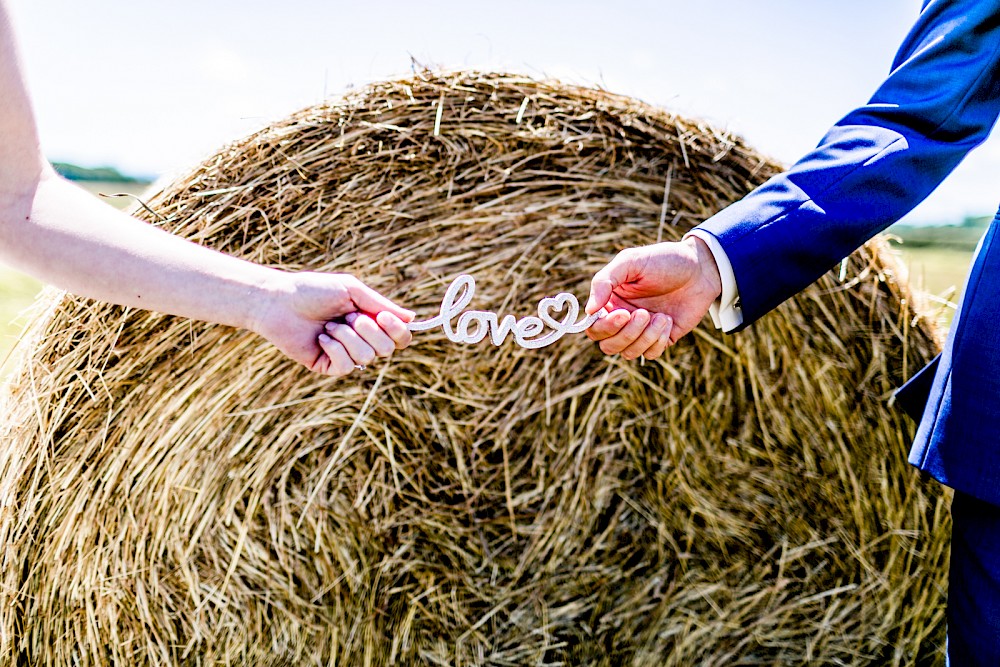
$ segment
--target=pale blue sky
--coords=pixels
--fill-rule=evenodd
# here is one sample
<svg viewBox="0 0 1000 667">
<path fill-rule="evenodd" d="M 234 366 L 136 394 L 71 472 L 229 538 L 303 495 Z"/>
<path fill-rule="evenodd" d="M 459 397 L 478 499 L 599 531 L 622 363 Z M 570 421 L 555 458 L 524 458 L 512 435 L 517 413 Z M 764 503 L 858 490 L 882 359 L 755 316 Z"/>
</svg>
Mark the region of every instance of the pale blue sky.
<svg viewBox="0 0 1000 667">
<path fill-rule="evenodd" d="M 246 0 L 238 3 L 185 0 L 154 3 L 137 0 L 10 0 L 46 151 L 51 158 L 93 166 L 109 164 L 134 173 L 161 175 L 185 169 L 225 144 L 299 108 L 364 83 L 409 72 L 411 55 L 422 63 L 447 67 L 498 68 L 603 86 L 738 132 L 758 150 L 789 163 L 811 148 L 830 125 L 853 106 L 864 102 L 885 75 L 897 46 L 919 10 L 919 0 L 698 0 L 618 1 L 396 2 L 371 3 L 305 0 Z M 1000 141 L 994 138 L 979 149 L 910 219 L 924 221 L 994 213 L 1000 196 Z"/>
</svg>

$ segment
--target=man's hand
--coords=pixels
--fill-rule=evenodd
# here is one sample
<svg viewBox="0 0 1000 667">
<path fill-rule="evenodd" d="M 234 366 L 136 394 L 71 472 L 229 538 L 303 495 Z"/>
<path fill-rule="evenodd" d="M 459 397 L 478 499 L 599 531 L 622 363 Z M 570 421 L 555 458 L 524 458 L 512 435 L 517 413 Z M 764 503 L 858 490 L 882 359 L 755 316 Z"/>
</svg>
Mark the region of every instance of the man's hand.
<svg viewBox="0 0 1000 667">
<path fill-rule="evenodd" d="M 694 236 L 679 242 L 668 242 L 624 250 L 594 276 L 586 312 L 591 315 L 603 308 L 610 312 L 587 330 L 587 336 L 600 343 L 601 350 L 607 354 L 621 353 L 625 359 L 647 358 L 654 359 L 697 325 L 708 311 L 710 305 L 720 296 L 722 288 L 719 272 L 711 252 L 703 241 Z"/>
<path fill-rule="evenodd" d="M 269 290 L 270 296 L 260 310 L 251 328 L 266 338 L 289 357 L 314 371 L 331 376 L 344 376 L 380 357 L 389 357 L 395 350 L 405 348 L 413 337 L 405 325 L 415 317 L 412 312 L 402 308 L 349 274 L 284 273 Z"/>
</svg>

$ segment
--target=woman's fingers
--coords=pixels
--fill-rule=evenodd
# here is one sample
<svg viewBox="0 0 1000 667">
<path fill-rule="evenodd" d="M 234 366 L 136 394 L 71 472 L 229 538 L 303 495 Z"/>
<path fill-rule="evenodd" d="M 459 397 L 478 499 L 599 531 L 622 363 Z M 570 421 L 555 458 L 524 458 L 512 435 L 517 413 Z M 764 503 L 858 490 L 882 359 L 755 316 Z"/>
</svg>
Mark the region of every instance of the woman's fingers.
<svg viewBox="0 0 1000 667">
<path fill-rule="evenodd" d="M 389 311 L 384 311 L 377 314 L 375 320 L 377 325 L 393 340 L 396 350 L 401 350 L 408 346 L 412 341 L 412 333 L 407 327 L 406 323 Z"/>
<path fill-rule="evenodd" d="M 314 367 L 313 370 L 335 377 L 345 376 L 354 370 L 356 365 L 342 343 L 323 333 L 318 336 L 318 341 L 321 348 L 326 355 L 328 362 L 324 367 Z"/>
<path fill-rule="evenodd" d="M 353 364 L 364 366 L 373 362 L 378 355 L 376 349 L 351 325 L 335 323 L 328 323 L 325 327 L 327 334 L 333 339 L 341 344 L 347 352 Z M 389 336 L 384 336 L 387 340 Z"/>
<path fill-rule="evenodd" d="M 389 357 L 396 348 L 396 342 L 386 331 L 381 328 L 374 318 L 367 314 L 355 312 L 347 315 L 345 320 L 349 326 L 373 351 L 377 357 Z"/>
<path fill-rule="evenodd" d="M 384 311 L 377 314 L 374 318 L 366 314 L 354 312 L 347 315 L 342 322 L 329 322 L 324 326 L 325 332 L 319 335 L 319 344 L 329 358 L 329 368 L 314 369 L 332 376 L 343 376 L 360 367 L 366 366 L 379 357 L 389 357 L 395 350 L 405 348 L 412 341 L 412 335 L 403 320 L 391 312 Z"/>
</svg>

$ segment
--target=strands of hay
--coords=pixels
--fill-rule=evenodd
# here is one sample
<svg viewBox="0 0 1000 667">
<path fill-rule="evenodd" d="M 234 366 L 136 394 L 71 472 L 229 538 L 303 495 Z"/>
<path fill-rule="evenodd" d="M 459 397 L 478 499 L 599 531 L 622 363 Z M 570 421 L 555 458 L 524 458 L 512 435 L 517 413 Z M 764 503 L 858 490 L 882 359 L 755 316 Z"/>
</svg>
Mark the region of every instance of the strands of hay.
<svg viewBox="0 0 1000 667">
<path fill-rule="evenodd" d="M 358 376 L 333 381 L 298 368 L 253 334 L 69 297 L 56 297 L 12 388 L 2 462 L 0 653 L 3 662 L 36 665 L 557 665 L 940 664 L 948 525 L 943 495 L 904 463 L 913 426 L 886 404 L 893 389 L 930 357 L 938 345 L 881 244 L 875 242 L 745 333 L 725 337 L 704 325 L 655 363 L 607 358 L 579 334 L 540 351 L 451 344 L 440 330 L 418 334 L 416 345 Z M 461 271 L 476 276 L 478 308 L 525 316 L 539 299 L 566 290 L 585 297 L 591 275 L 621 248 L 680 237 L 687 229 L 748 191 L 778 168 L 737 139 L 693 121 L 605 92 L 498 74 L 457 73 L 375 84 L 343 101 L 311 108 L 223 150 L 149 200 L 153 223 L 229 253 L 285 268 L 352 272 L 425 318 L 434 315 L 447 284 Z"/>
</svg>

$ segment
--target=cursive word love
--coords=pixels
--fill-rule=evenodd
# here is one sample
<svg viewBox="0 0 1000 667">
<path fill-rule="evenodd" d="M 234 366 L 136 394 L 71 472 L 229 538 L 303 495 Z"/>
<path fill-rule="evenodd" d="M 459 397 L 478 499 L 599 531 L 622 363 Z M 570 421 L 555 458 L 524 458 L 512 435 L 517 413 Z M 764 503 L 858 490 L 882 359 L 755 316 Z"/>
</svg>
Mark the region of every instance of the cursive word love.
<svg viewBox="0 0 1000 667">
<path fill-rule="evenodd" d="M 598 314 L 587 316 L 576 322 L 580 309 L 579 303 L 574 295 L 566 293 L 544 298 L 538 303 L 537 316 L 526 316 L 518 320 L 512 315 L 506 315 L 500 320 L 495 312 L 465 310 L 475 295 L 475 280 L 470 274 L 460 274 L 451 284 L 444 295 L 438 315 L 426 320 L 408 323 L 409 331 L 421 331 L 442 327 L 449 340 L 458 343 L 477 343 L 489 336 L 493 345 L 500 346 L 511 333 L 518 346 L 533 349 L 544 347 L 553 343 L 566 334 L 583 332 L 599 318 Z M 547 327 L 552 329 L 541 336 Z M 561 320 L 555 316 L 562 312 Z"/>
</svg>

